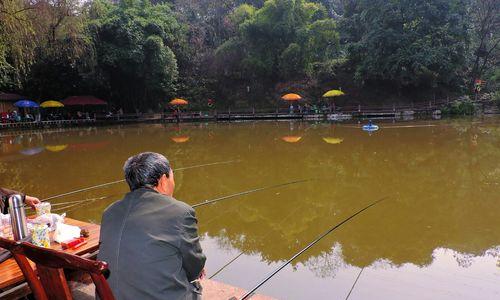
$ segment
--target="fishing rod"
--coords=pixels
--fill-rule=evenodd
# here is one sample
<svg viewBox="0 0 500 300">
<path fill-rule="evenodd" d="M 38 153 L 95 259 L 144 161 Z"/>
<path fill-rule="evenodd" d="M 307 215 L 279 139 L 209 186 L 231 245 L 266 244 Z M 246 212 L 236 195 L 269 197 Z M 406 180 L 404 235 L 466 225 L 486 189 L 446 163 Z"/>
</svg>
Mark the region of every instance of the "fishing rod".
<svg viewBox="0 0 500 300">
<path fill-rule="evenodd" d="M 344 220 L 331 228 L 319 236 L 305 247 L 301 250 L 295 254 L 289 259 L 275 270 L 272 272 L 256 285 L 249 291 L 242 296 L 241 300 L 249 299 L 258 288 L 259 288 L 290 263 L 305 252 L 312 247 L 322 239 L 333 231 L 341 226 L 359 214 L 373 206 L 387 199 L 389 197 L 387 196 L 375 201 L 370 204 Z"/>
<path fill-rule="evenodd" d="M 301 180 L 297 180 L 289 182 L 268 186 L 263 187 L 237 193 L 217 198 L 208 200 L 205 200 L 199 203 L 192 205 L 193 209 L 194 208 L 214 203 L 232 198 L 264 190 L 281 187 L 294 184 L 309 181 L 313 179 L 303 179 Z"/>
<path fill-rule="evenodd" d="M 126 180 L 124 179 L 120 179 L 122 180 L 118 180 L 93 186 L 88 187 L 72 191 L 65 193 L 52 196 L 42 199 L 41 202 L 43 202 L 54 199 L 82 192 L 107 186 L 123 182 Z M 227 164 L 235 162 L 239 162 L 241 160 L 228 160 L 230 161 L 225 161 L 210 163 L 192 166 L 185 167 L 177 169 L 175 170 L 178 171 L 190 169 L 201 167 L 216 165 L 223 164 Z"/>
<path fill-rule="evenodd" d="M 302 180 L 297 180 L 290 182 L 282 183 L 280 184 L 263 187 L 241 192 L 225 196 L 214 199 L 209 200 L 205 200 L 199 203 L 192 206 L 193 208 L 202 206 L 225 200 L 239 196 L 248 194 L 268 189 L 281 187 L 294 184 L 309 181 L 313 179 L 304 179 Z M 77 207 L 81 207 L 102 199 L 111 197 L 116 195 L 115 193 L 114 195 L 88 199 L 84 200 L 79 200 L 71 202 L 65 202 L 66 206 L 55 208 L 54 211 L 59 211 L 67 209 L 72 208 L 71 210 L 67 211 L 68 212 L 74 209 L 75 206 L 82 204 L 82 206 Z M 89 203 L 82 203 L 87 202 Z"/>
</svg>

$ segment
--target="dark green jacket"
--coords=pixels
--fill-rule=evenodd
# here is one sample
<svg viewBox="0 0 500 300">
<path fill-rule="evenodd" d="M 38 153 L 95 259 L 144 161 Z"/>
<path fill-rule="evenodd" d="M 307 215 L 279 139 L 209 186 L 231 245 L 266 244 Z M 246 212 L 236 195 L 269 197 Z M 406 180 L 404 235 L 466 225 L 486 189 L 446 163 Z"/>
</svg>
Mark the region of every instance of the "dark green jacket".
<svg viewBox="0 0 500 300">
<path fill-rule="evenodd" d="M 200 299 L 201 290 L 190 282 L 198 278 L 204 266 L 206 258 L 202 252 L 197 231 L 197 221 L 193 208 L 186 204 L 147 188 L 141 188 L 127 194 L 124 199 L 115 203 L 106 209 L 103 215 L 100 236 L 100 252 L 97 259 L 107 262 L 111 272 L 108 281 L 116 299 Z"/>
</svg>

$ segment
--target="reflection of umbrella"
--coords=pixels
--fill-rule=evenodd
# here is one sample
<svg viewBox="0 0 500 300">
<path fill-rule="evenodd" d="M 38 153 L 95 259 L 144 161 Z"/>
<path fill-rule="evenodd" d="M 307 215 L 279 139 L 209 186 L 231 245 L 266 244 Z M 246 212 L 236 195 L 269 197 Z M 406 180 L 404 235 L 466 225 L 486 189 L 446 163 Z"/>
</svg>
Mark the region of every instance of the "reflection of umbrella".
<svg viewBox="0 0 500 300">
<path fill-rule="evenodd" d="M 36 102 L 29 100 L 20 100 L 16 102 L 15 101 L 14 106 L 22 108 L 39 107 L 39 106 Z"/>
<path fill-rule="evenodd" d="M 331 144 L 339 144 L 343 142 L 343 138 L 328 137 L 324 137 L 323 139 L 326 143 Z"/>
<path fill-rule="evenodd" d="M 24 149 L 20 151 L 19 152 L 24 155 L 34 155 L 39 153 L 45 150 L 44 149 L 43 147 L 34 147 L 36 148 L 32 148 Z"/>
<path fill-rule="evenodd" d="M 281 97 L 283 100 L 288 101 L 297 101 L 302 99 L 302 97 L 298 94 L 292 93 L 288 93 L 290 94 L 286 94 Z"/>
<path fill-rule="evenodd" d="M 176 143 L 184 143 L 188 141 L 190 139 L 189 136 L 174 136 L 176 137 L 171 137 L 172 141 L 174 141 Z"/>
<path fill-rule="evenodd" d="M 60 107 L 64 107 L 64 104 L 58 101 L 53 100 L 49 100 L 40 104 L 40 107 L 47 108 L 53 108 Z"/>
<path fill-rule="evenodd" d="M 72 96 L 63 100 L 62 103 L 67 106 L 78 105 L 84 106 L 85 105 L 107 105 L 107 102 L 93 96 Z"/>
<path fill-rule="evenodd" d="M 171 105 L 187 105 L 188 103 L 188 101 L 184 99 L 178 98 L 176 98 L 172 100 L 168 103 Z"/>
<path fill-rule="evenodd" d="M 64 145 L 49 145 L 45 146 L 45 150 L 46 149 L 52 152 L 59 152 L 64 150 L 69 146 L 66 144 L 62 144 Z"/>
<path fill-rule="evenodd" d="M 282 137 L 282 140 L 289 143 L 295 143 L 301 140 L 302 137 L 300 136 L 286 136 Z"/>
</svg>

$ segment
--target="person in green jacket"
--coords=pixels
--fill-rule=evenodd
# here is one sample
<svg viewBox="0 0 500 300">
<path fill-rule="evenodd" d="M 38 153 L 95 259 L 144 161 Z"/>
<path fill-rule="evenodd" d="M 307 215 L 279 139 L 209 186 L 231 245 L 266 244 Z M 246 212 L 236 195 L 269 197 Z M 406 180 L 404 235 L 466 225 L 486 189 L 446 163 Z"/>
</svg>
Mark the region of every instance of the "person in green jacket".
<svg viewBox="0 0 500 300">
<path fill-rule="evenodd" d="M 144 152 L 129 158 L 124 165 L 125 178 L 131 191 L 121 200 L 113 204 L 105 210 L 101 223 L 99 259 L 108 263 L 110 274 L 108 281 L 116 299 L 201 299 L 201 289 L 197 280 L 204 277 L 204 267 L 206 259 L 199 242 L 197 223 L 194 209 L 186 204 L 173 198 L 175 184 L 173 172 L 167 159 L 161 154 L 150 152 Z"/>
</svg>

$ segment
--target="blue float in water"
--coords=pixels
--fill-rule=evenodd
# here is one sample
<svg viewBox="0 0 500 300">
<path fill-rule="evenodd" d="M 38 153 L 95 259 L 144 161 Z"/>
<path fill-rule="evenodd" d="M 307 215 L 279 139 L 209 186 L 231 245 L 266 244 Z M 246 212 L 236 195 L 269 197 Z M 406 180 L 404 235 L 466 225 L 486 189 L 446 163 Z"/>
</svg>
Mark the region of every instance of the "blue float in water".
<svg viewBox="0 0 500 300">
<path fill-rule="evenodd" d="M 377 131 L 379 128 L 379 126 L 372 123 L 371 119 L 368 124 L 362 126 L 362 129 L 365 131 Z"/>
</svg>

